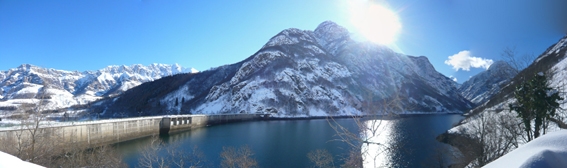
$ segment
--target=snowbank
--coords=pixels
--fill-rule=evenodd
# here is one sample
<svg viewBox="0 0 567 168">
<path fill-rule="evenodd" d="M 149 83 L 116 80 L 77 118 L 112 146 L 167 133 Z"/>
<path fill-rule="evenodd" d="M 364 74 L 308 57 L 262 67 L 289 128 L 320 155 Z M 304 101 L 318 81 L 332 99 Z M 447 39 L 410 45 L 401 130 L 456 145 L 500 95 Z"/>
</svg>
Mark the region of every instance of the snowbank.
<svg viewBox="0 0 567 168">
<path fill-rule="evenodd" d="M 35 164 L 23 161 L 20 159 L 16 157 L 6 153 L 0 151 L 0 168 L 8 168 L 12 167 L 23 168 L 42 168 L 44 167 Z"/>
<path fill-rule="evenodd" d="M 507 154 L 485 166 L 488 168 L 492 167 L 496 168 L 507 167 L 567 167 L 567 145 L 567 130 L 561 130 L 555 132 L 549 133 L 538 138 L 526 144 Z"/>
</svg>

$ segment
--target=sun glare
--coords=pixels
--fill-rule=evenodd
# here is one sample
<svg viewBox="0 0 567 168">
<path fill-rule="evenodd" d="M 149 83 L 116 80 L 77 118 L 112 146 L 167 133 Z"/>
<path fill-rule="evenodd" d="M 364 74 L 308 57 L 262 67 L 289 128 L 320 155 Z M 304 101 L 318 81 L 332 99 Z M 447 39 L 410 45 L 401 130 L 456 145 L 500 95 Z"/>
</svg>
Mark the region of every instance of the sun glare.
<svg viewBox="0 0 567 168">
<path fill-rule="evenodd" d="M 358 33 L 366 39 L 372 42 L 387 45 L 391 44 L 396 41 L 396 39 L 402 27 L 402 26 L 396 13 L 385 7 L 368 1 L 362 3 L 350 4 L 351 19 L 350 19 L 353 25 L 357 30 Z"/>
</svg>

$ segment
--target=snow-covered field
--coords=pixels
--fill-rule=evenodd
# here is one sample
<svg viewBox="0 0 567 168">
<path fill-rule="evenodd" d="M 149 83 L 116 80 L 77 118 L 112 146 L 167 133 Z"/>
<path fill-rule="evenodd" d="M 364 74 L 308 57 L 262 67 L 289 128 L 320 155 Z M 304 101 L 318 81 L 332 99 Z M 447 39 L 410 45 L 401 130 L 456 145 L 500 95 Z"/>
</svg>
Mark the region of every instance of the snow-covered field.
<svg viewBox="0 0 567 168">
<path fill-rule="evenodd" d="M 562 130 L 550 133 L 549 133 L 534 140 L 522 146 L 492 162 L 485 166 L 487 168 L 519 167 L 567 167 L 567 130 Z"/>
</svg>

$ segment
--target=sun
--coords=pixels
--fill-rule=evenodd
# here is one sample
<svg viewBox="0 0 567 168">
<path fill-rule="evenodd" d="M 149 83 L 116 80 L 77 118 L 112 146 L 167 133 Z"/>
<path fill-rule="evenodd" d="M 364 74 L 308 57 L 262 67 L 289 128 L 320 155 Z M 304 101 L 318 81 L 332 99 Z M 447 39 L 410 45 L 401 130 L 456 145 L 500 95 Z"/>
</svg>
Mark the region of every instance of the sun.
<svg viewBox="0 0 567 168">
<path fill-rule="evenodd" d="M 351 16 L 350 20 L 357 31 L 363 38 L 372 42 L 380 44 L 387 45 L 391 44 L 395 42 L 399 34 L 402 27 L 400 20 L 396 13 L 389 9 L 381 5 L 367 1 L 363 3 L 351 4 L 350 9 Z"/>
</svg>

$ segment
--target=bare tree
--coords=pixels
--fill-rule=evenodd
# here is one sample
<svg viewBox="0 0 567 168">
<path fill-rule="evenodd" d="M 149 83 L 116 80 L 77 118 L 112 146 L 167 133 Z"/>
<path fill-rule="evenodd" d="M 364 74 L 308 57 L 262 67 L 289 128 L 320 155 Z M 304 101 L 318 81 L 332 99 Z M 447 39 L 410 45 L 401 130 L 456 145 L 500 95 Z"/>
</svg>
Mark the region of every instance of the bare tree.
<svg viewBox="0 0 567 168">
<path fill-rule="evenodd" d="M 51 157 L 54 158 L 50 163 L 41 164 L 50 167 L 100 167 L 117 168 L 126 166 L 119 154 L 118 155 L 114 148 L 108 145 L 105 145 L 92 148 L 87 147 L 82 143 L 69 143 L 64 146 L 60 146 L 62 152 Z"/>
<path fill-rule="evenodd" d="M 309 159 L 314 165 L 314 167 L 319 168 L 328 168 L 335 167 L 334 162 L 333 156 L 327 150 L 323 149 L 324 150 L 318 149 L 308 153 L 307 156 Z"/>
<path fill-rule="evenodd" d="M 505 47 L 501 53 L 501 56 L 503 60 L 509 64 L 515 69 L 517 73 L 527 67 L 534 61 L 536 57 L 533 53 L 531 54 L 523 54 L 520 56 L 516 50 L 516 46 L 512 46 L 514 47 Z"/>
<path fill-rule="evenodd" d="M 161 140 L 159 140 L 157 136 L 153 136 L 150 141 L 151 141 L 148 145 L 142 148 L 141 156 L 139 159 L 138 163 L 138 167 L 149 168 L 157 167 L 161 168 L 166 167 L 167 161 L 166 163 L 166 158 L 162 157 L 160 157 L 158 153 L 163 143 Z"/>
<path fill-rule="evenodd" d="M 45 113 L 48 102 L 48 97 L 46 93 L 47 88 L 44 87 L 37 95 L 33 104 L 22 104 L 19 106 L 20 120 L 19 129 L 13 132 L 16 139 L 2 139 L 0 150 L 1 150 L 16 156 L 23 160 L 35 163 L 43 166 L 52 167 L 83 167 L 87 166 L 102 167 L 124 167 L 121 159 L 116 153 L 112 147 L 104 146 L 93 147 L 81 142 L 70 141 L 66 141 L 61 134 L 61 128 L 54 127 L 50 127 L 46 121 L 47 114 Z M 70 137 L 74 136 L 72 132 Z"/>
<path fill-rule="evenodd" d="M 521 120 L 514 111 L 510 111 L 507 107 L 506 109 L 490 110 L 486 110 L 479 114 L 466 119 L 467 122 L 461 126 L 456 134 L 466 138 L 460 139 L 459 143 L 469 145 L 461 148 L 467 148 L 462 150 L 464 157 L 462 162 L 473 167 L 480 167 L 504 155 L 517 147 L 521 144 L 525 143 L 533 139 L 533 133 L 524 130 L 531 130 L 534 126 L 530 124 L 529 129 Z M 567 101 L 563 100 L 558 102 L 560 105 L 556 116 L 550 117 L 549 121 L 556 123 L 558 127 L 563 129 L 567 128 L 567 124 L 563 122 L 566 113 L 564 113 L 565 109 L 562 109 Z M 565 80 L 556 80 L 559 81 L 551 86 L 556 88 L 562 98 L 565 96 Z M 550 123 L 546 120 L 543 124 L 543 131 L 545 135 Z M 551 69 L 548 74 L 558 74 L 558 69 Z M 556 78 L 551 75 L 550 79 Z"/>
<path fill-rule="evenodd" d="M 236 149 L 233 147 L 223 147 L 223 150 L 220 155 L 222 160 L 221 161 L 221 167 L 226 168 L 245 168 L 258 167 L 258 165 L 257 161 L 253 158 L 252 157 L 254 154 L 251 149 L 247 146 L 241 146 L 240 148 Z"/>
<path fill-rule="evenodd" d="M 188 153 L 184 152 L 186 151 L 178 150 L 180 147 L 180 143 L 176 143 L 171 145 L 167 148 L 167 152 L 170 156 L 169 159 L 172 164 L 173 162 L 173 166 L 181 168 L 196 168 L 205 167 L 206 162 L 204 154 L 197 146 L 192 147 L 190 151 L 192 153 Z"/>
<path fill-rule="evenodd" d="M 22 104 L 19 106 L 20 118 L 19 130 L 15 132 L 17 141 L 14 147 L 16 148 L 16 156 L 23 160 L 34 162 L 37 157 L 41 157 L 36 152 L 38 148 L 42 148 L 47 144 L 43 143 L 38 144 L 38 141 L 43 138 L 42 131 L 40 128 L 44 121 L 46 116 L 43 112 L 47 102 L 45 98 L 45 89 L 42 89 L 41 94 L 34 96 L 40 100 L 35 100 L 35 103 L 31 104 Z"/>
<path fill-rule="evenodd" d="M 187 153 L 180 149 L 180 143 L 170 143 L 168 147 L 164 147 L 164 142 L 157 137 L 158 136 L 154 136 L 149 140 L 151 141 L 148 145 L 143 148 L 141 154 L 143 155 L 139 159 L 138 167 L 153 168 L 153 167 L 164 168 L 169 167 L 190 168 L 194 168 L 205 167 L 206 161 L 203 152 L 196 147 L 191 148 L 191 153 Z M 160 150 L 166 150 L 167 156 L 160 155 Z"/>
<path fill-rule="evenodd" d="M 371 92 L 368 91 L 364 99 L 361 103 L 361 111 L 365 114 L 356 114 L 361 116 L 356 116 L 352 118 L 358 128 L 358 132 L 351 132 L 348 128 L 341 125 L 331 116 L 328 120 L 329 124 L 334 130 L 337 133 L 338 141 L 346 143 L 351 149 L 351 151 L 345 160 L 343 167 L 363 167 L 363 165 L 370 165 L 373 167 L 388 166 L 379 162 L 381 157 L 385 157 L 384 154 L 397 148 L 380 139 L 381 135 L 388 126 L 388 122 L 383 119 L 397 116 L 397 112 L 403 112 L 407 109 L 402 105 L 401 97 L 395 92 L 387 99 L 382 99 L 376 100 L 375 95 Z M 362 118 L 362 116 L 370 117 L 368 119 Z M 378 116 L 381 118 L 372 118 Z"/>
<path fill-rule="evenodd" d="M 460 127 L 458 133 L 467 137 L 474 142 L 467 143 L 476 147 L 471 147 L 472 151 L 466 151 L 470 154 L 465 154 L 464 162 L 472 161 L 469 165 L 476 167 L 483 166 L 500 157 L 518 147 L 519 143 L 527 141 L 526 137 L 522 136 L 522 130 L 523 130 L 521 122 L 517 119 L 515 115 L 511 113 L 502 112 L 498 113 L 494 112 L 484 112 L 476 116 L 470 120 L 467 127 Z"/>
</svg>

